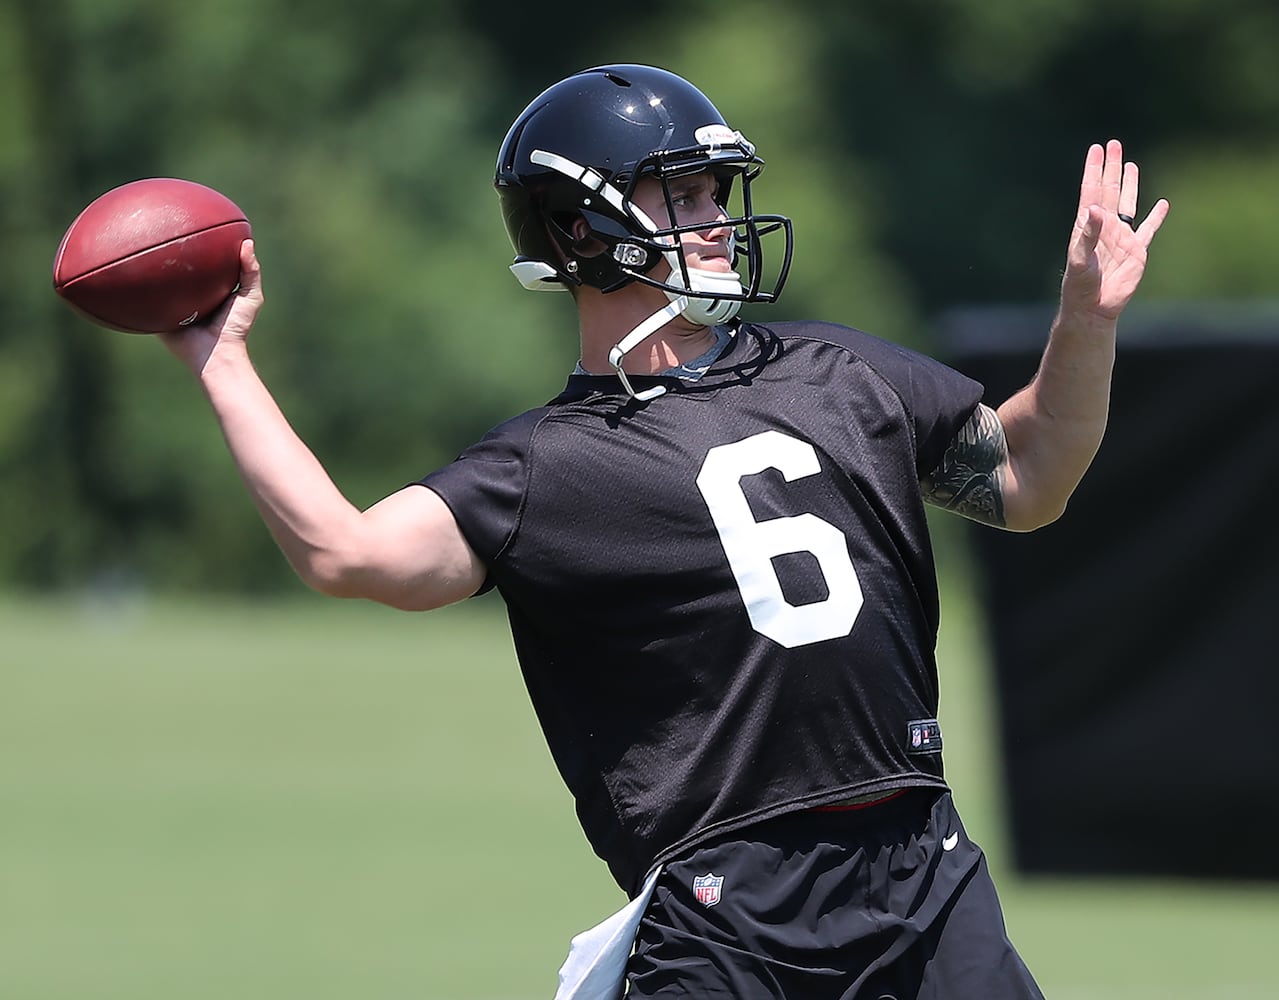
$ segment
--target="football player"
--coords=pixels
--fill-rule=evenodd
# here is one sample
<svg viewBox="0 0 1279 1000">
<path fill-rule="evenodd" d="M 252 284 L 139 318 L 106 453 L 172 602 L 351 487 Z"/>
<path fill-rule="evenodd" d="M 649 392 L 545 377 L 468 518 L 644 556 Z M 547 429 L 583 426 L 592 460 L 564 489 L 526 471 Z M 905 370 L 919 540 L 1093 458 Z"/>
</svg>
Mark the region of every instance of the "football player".
<svg viewBox="0 0 1279 1000">
<path fill-rule="evenodd" d="M 1028 531 L 1058 518 L 1098 448 L 1106 422 L 1117 319 L 1140 284 L 1149 246 L 1169 210 L 1164 200 L 1137 222 L 1138 171 L 1115 140 L 1088 150 L 1057 312 L 1039 368 L 1026 388 L 992 408 L 977 383 L 937 361 L 846 326 L 820 322 L 741 322 L 740 305 L 777 299 L 792 263 L 790 219 L 755 212 L 752 187 L 764 164 L 754 148 L 689 81 L 651 66 L 612 65 L 577 73 L 545 90 L 517 117 L 499 151 L 495 182 L 516 258 L 511 270 L 527 288 L 571 293 L 579 316 L 581 359 L 558 398 L 498 426 L 456 460 L 362 512 L 351 505 L 287 424 L 250 364 L 245 340 L 262 300 L 259 267 L 246 242 L 241 292 L 213 322 L 165 338 L 201 379 L 250 491 L 291 564 L 317 590 L 413 609 L 435 608 L 494 587 L 503 595 L 529 695 L 589 841 L 633 902 L 576 944 L 561 974 L 561 996 L 832 998 L 1026 998 L 1041 994 L 1009 941 L 982 851 L 966 837 L 942 773 L 935 644 L 940 610 L 924 504 L 934 504 L 1000 528 Z"/>
</svg>

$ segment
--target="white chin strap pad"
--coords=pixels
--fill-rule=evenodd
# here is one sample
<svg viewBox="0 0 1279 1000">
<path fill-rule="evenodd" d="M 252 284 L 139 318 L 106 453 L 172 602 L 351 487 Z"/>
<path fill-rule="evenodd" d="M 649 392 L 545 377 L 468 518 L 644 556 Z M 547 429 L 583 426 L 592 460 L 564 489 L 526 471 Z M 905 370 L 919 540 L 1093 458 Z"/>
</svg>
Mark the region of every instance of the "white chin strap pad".
<svg viewBox="0 0 1279 1000">
<path fill-rule="evenodd" d="M 742 296 L 743 290 L 740 278 L 735 272 L 720 272 L 689 268 L 688 273 L 690 287 L 689 291 L 697 294 L 682 296 L 668 291 L 667 295 L 673 301 L 683 296 L 687 303 L 682 311 L 682 315 L 691 322 L 706 326 L 722 324 L 736 316 L 742 303 L 740 298 L 703 298 L 702 295 Z"/>
</svg>

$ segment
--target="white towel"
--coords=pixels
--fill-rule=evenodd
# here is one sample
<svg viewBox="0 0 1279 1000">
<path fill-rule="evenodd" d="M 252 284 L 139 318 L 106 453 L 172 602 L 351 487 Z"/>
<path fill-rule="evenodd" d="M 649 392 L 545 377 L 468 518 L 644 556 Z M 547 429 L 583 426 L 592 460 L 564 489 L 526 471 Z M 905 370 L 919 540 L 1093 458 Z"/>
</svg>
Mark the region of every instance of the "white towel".
<svg viewBox="0 0 1279 1000">
<path fill-rule="evenodd" d="M 597 925 L 573 937 L 568 956 L 559 972 L 559 985 L 554 1000 L 619 1000 L 623 987 L 626 967 L 643 913 L 652 894 L 661 870 L 659 866 L 649 874 L 639 894 L 620 910 Z"/>
</svg>

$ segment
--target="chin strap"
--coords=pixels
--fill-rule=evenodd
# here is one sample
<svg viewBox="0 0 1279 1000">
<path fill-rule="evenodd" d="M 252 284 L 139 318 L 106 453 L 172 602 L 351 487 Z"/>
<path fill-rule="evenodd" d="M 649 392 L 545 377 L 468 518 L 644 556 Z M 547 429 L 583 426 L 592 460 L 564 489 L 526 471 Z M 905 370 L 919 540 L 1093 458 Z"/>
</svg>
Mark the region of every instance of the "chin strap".
<svg viewBox="0 0 1279 1000">
<path fill-rule="evenodd" d="M 638 325 L 610 350 L 608 359 L 629 395 L 639 401 L 648 401 L 666 393 L 666 387 L 659 385 L 640 391 L 634 388 L 622 366 L 622 362 L 626 355 L 648 337 L 669 322 L 683 313 L 689 302 L 685 297 L 680 296 L 672 299 L 667 306 L 659 310 Z"/>
<path fill-rule="evenodd" d="M 610 350 L 608 359 L 629 395 L 640 401 L 649 401 L 667 392 L 665 386 L 657 386 L 641 391 L 636 391 L 622 368 L 623 358 L 644 340 L 669 322 L 680 316 L 702 326 L 720 325 L 734 318 L 740 309 L 741 301 L 732 299 L 713 299 L 681 295 L 667 290 L 668 305 L 654 313 L 638 325 Z M 691 290 L 704 293 L 717 291 L 728 294 L 740 294 L 741 284 L 736 273 L 723 273 L 687 268 Z"/>
<path fill-rule="evenodd" d="M 610 350 L 609 360 L 627 392 L 638 401 L 647 401 L 666 393 L 664 385 L 637 392 L 621 367 L 624 357 L 644 340 L 672 320 L 681 316 L 701 326 L 714 326 L 727 322 L 736 316 L 741 306 L 740 300 L 703 298 L 683 295 L 667 290 L 668 305 L 653 314 L 637 326 Z M 736 273 L 721 273 L 689 268 L 687 272 L 691 291 L 740 294 L 741 285 Z"/>
</svg>

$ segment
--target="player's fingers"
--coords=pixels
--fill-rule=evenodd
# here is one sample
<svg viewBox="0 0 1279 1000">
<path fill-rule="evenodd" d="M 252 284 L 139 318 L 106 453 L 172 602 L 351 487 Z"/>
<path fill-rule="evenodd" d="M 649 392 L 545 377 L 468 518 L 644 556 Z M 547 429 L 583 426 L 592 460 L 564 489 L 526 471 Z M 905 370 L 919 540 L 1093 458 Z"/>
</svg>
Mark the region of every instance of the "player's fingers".
<svg viewBox="0 0 1279 1000">
<path fill-rule="evenodd" d="M 242 242 L 240 250 L 240 279 L 237 288 L 225 303 L 226 311 L 219 318 L 225 323 L 232 309 L 240 319 L 234 325 L 244 327 L 246 332 L 264 301 L 262 282 L 261 267 L 256 255 L 254 242 L 249 238 Z"/>
<path fill-rule="evenodd" d="M 1080 191 L 1080 198 L 1078 207 L 1081 212 L 1091 205 L 1099 203 L 1101 187 L 1103 166 L 1105 161 L 1105 151 L 1103 146 L 1094 143 L 1089 148 L 1086 156 Z"/>
<path fill-rule="evenodd" d="M 1165 199 L 1159 199 L 1137 229 L 1137 235 L 1145 246 L 1149 247 L 1166 218 L 1170 209 L 1170 203 Z"/>
<path fill-rule="evenodd" d="M 1116 139 L 1112 139 L 1106 144 L 1099 195 L 1097 202 L 1104 209 L 1112 213 L 1121 212 L 1120 204 L 1121 190 L 1124 168 L 1122 143 Z"/>
<path fill-rule="evenodd" d="M 256 255 L 254 240 L 247 239 L 242 242 L 240 252 L 240 287 L 242 292 L 246 292 L 251 289 L 260 294 L 261 286 L 261 267 Z"/>
<path fill-rule="evenodd" d="M 1118 204 L 1118 213 L 1135 219 L 1138 204 L 1139 168 L 1135 162 L 1128 162 L 1123 165 L 1122 178 Z"/>
<path fill-rule="evenodd" d="M 1083 270 L 1089 268 L 1101 234 L 1104 215 L 1104 211 L 1095 205 L 1082 208 L 1076 220 L 1074 232 L 1068 248 L 1067 262 L 1069 270 Z"/>
</svg>

